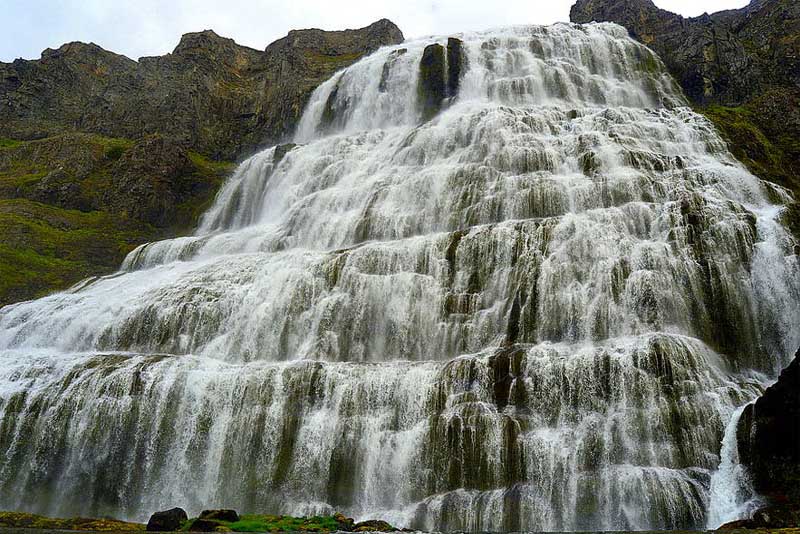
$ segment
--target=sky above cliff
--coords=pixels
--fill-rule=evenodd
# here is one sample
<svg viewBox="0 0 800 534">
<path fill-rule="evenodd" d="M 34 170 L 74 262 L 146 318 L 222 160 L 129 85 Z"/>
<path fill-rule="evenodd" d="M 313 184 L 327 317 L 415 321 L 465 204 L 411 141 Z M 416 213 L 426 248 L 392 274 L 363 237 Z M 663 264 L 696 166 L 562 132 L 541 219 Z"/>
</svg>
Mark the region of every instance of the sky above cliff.
<svg viewBox="0 0 800 534">
<path fill-rule="evenodd" d="M 569 10 L 574 0 L 403 0 L 173 0 L 166 2 L 159 0 L 1 0 L 0 5 L 5 23 L 0 34 L 0 61 L 10 61 L 18 57 L 37 59 L 44 48 L 56 48 L 65 42 L 76 41 L 93 42 L 107 49 L 136 59 L 142 56 L 161 55 L 172 51 L 183 33 L 210 29 L 241 44 L 260 49 L 294 29 L 316 27 L 330 30 L 361 27 L 384 17 L 393 20 L 408 37 L 476 30 L 505 25 L 530 23 L 545 24 L 569 20 Z M 659 7 L 688 16 L 745 6 L 749 0 L 654 0 Z"/>
</svg>

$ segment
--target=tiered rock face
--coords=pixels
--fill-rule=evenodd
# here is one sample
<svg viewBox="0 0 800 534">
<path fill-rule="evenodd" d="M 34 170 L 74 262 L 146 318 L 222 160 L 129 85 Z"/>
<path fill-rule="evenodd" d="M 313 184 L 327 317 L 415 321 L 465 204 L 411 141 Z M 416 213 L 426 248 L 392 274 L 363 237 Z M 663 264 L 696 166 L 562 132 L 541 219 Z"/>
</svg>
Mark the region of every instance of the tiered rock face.
<svg viewBox="0 0 800 534">
<path fill-rule="evenodd" d="M 402 33 L 392 22 L 382 20 L 359 30 L 334 31 L 310 30 L 293 31 L 261 51 L 241 46 L 210 31 L 186 34 L 171 54 L 134 61 L 91 44 L 69 43 L 56 50 L 46 49 L 39 60 L 0 64 L 0 306 L 71 285 L 89 274 L 104 274 L 116 268 L 129 250 L 143 242 L 187 232 L 210 201 L 232 165 L 208 160 L 235 160 L 290 134 L 314 88 L 334 73 L 383 45 L 402 42 Z"/>
<path fill-rule="evenodd" d="M 651 0 L 578 0 L 571 10 L 572 22 L 611 21 L 625 26 L 633 36 L 657 52 L 690 99 L 721 129 L 730 143 L 732 152 L 757 175 L 800 194 L 800 111 L 800 4 L 794 0 L 754 0 L 746 7 L 688 19 L 656 7 Z M 787 221 L 796 236 L 800 236 L 800 209 L 796 203 L 786 214 Z"/>
</svg>

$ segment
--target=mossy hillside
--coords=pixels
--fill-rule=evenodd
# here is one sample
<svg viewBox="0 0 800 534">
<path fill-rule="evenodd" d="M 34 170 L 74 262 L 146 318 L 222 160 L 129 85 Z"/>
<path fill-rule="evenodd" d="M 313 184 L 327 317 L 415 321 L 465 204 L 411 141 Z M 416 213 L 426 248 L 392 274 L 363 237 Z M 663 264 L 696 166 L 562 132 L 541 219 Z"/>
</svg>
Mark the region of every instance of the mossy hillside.
<svg viewBox="0 0 800 534">
<path fill-rule="evenodd" d="M 130 221 L 118 219 L 107 213 L 96 211 L 87 213 L 76 210 L 69 210 L 21 199 L 0 200 L 0 305 L 44 295 L 57 288 L 65 288 L 91 275 L 107 273 L 116 269 L 124 256 L 138 244 L 147 240 L 156 230 Z"/>
<path fill-rule="evenodd" d="M 37 529 L 107 532 L 112 531 L 144 531 L 146 525 L 105 518 L 84 518 L 78 517 L 65 519 L 53 518 L 22 512 L 0 512 L 0 528 L 14 528 Z"/>
<path fill-rule="evenodd" d="M 783 128 L 779 121 L 768 113 L 764 113 L 761 100 L 755 100 L 743 106 L 734 107 L 714 105 L 696 110 L 708 118 L 718 129 L 727 141 L 734 156 L 758 177 L 786 188 L 794 194 L 795 202 L 789 205 L 783 216 L 784 222 L 796 237 L 800 238 L 800 178 L 800 138 L 789 128 Z"/>
<path fill-rule="evenodd" d="M 183 157 L 187 162 L 173 179 L 182 188 L 176 202 L 170 206 L 164 223 L 160 226 L 112 206 L 121 203 L 136 205 L 138 198 L 134 195 L 151 184 L 159 188 L 163 180 L 164 167 L 147 168 L 150 163 L 146 157 L 130 162 L 137 142 L 88 134 L 67 134 L 34 141 L 3 140 L 0 150 L 0 305 L 41 296 L 55 290 L 66 288 L 86 277 L 114 272 L 128 252 L 141 243 L 190 232 L 200 215 L 211 203 L 219 187 L 233 168 L 233 163 L 212 161 L 202 155 L 187 151 Z M 138 189 L 114 182 L 124 173 L 134 176 Z"/>
</svg>

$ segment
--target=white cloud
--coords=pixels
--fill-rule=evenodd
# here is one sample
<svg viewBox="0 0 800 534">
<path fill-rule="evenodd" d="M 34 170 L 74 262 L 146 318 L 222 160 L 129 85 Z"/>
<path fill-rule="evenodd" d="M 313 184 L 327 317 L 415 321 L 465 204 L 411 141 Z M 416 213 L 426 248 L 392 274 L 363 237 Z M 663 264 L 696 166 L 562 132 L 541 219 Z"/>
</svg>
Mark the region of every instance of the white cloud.
<svg viewBox="0 0 800 534">
<path fill-rule="evenodd" d="M 0 33 L 0 61 L 9 61 L 17 57 L 38 58 L 43 48 L 56 47 L 68 41 L 94 42 L 107 49 L 135 58 L 146 55 L 160 55 L 172 51 L 182 33 L 211 29 L 242 44 L 260 49 L 293 29 L 313 27 L 336 29 L 361 27 L 383 17 L 393 20 L 408 37 L 481 29 L 512 24 L 545 24 L 568 20 L 572 0 L 263 0 L 129 0 L 2 0 L 0 10 L 5 21 L 4 31 Z M 658 6 L 690 16 L 743 6 L 748 0 L 655 0 Z"/>
</svg>

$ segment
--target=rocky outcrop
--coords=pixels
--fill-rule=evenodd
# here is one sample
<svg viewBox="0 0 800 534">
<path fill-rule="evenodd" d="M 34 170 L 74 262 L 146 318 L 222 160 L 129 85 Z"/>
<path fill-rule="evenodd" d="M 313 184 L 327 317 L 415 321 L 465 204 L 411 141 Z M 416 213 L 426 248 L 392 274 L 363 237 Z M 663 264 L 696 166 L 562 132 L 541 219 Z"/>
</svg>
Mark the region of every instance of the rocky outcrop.
<svg viewBox="0 0 800 534">
<path fill-rule="evenodd" d="M 146 530 L 152 532 L 170 532 L 179 530 L 184 522 L 188 520 L 188 514 L 181 508 L 176 507 L 172 509 L 164 511 L 160 511 L 152 514 L 146 526 Z"/>
<path fill-rule="evenodd" d="M 402 42 L 404 36 L 393 23 L 384 19 L 359 30 L 325 31 L 315 29 L 294 31 L 261 51 L 242 46 L 209 30 L 184 35 L 172 53 L 159 57 L 143 57 L 138 62 L 105 50 L 93 44 L 69 43 L 56 50 L 46 49 L 38 61 L 17 60 L 12 63 L 0 63 L 0 137 L 34 139 L 77 130 L 112 137 L 136 138 L 149 134 L 158 133 L 194 150 L 217 159 L 233 160 L 264 145 L 275 144 L 291 132 L 314 88 L 336 71 L 347 66 L 381 46 Z"/>
<path fill-rule="evenodd" d="M 800 198 L 800 112 L 800 4 L 795 0 L 753 0 L 744 8 L 688 18 L 660 9 L 650 0 L 578 0 L 571 9 L 571 20 L 578 23 L 609 21 L 624 25 L 632 36 L 656 51 L 698 110 L 712 120 L 729 142 L 732 153 L 758 176 L 787 188 Z M 796 236 L 800 239 L 800 204 L 794 203 L 783 217 Z"/>
<path fill-rule="evenodd" d="M 446 96 L 446 71 L 445 48 L 441 45 L 436 43 L 427 46 L 424 50 L 420 63 L 420 72 L 418 84 L 419 103 L 423 120 L 428 120 L 438 113 Z"/>
<path fill-rule="evenodd" d="M 793 361 L 781 374 L 777 382 L 766 390 L 764 394 L 754 403 L 747 406 L 741 416 L 737 430 L 737 438 L 740 461 L 746 466 L 751 475 L 755 489 L 777 503 L 791 501 L 800 504 L 800 350 Z"/>
<path fill-rule="evenodd" d="M 418 83 L 419 105 L 423 120 L 428 120 L 439 113 L 446 101 L 453 100 L 457 95 L 462 75 L 465 69 L 466 57 L 462 48 L 464 43 L 456 38 L 450 37 L 447 42 L 447 47 L 437 43 L 429 45 L 424 49 L 420 64 L 420 71 Z M 388 62 L 384 68 L 388 68 Z"/>
<path fill-rule="evenodd" d="M 773 86 L 796 85 L 800 82 L 800 41 L 796 37 L 800 31 L 800 4 L 793 0 L 753 0 L 748 7 L 688 19 L 676 14 L 657 8 L 651 0 L 579 0 L 572 8 L 570 16 L 573 22 L 612 21 L 625 26 L 633 36 L 656 51 L 693 101 L 699 103 L 719 103 L 737 106 Z"/>
</svg>

